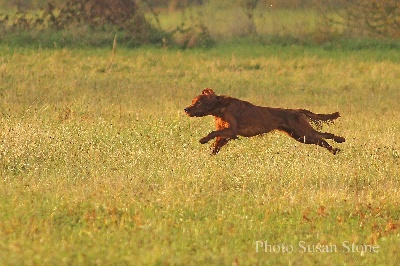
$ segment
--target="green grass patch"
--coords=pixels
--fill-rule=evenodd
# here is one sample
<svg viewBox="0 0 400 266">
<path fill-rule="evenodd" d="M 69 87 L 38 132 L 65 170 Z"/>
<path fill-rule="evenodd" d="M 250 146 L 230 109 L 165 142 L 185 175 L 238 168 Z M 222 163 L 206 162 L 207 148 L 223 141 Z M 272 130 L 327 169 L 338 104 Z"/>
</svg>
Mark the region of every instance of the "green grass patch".
<svg viewBox="0 0 400 266">
<path fill-rule="evenodd" d="M 275 46 L 232 44 L 207 49 L 179 50 L 144 47 L 133 50 L 119 48 L 113 56 L 111 49 L 36 49 L 0 47 L 0 177 L 2 182 L 0 198 L 0 265 L 19 264 L 141 264 L 148 265 L 171 264 L 200 265 L 308 264 L 389 265 L 400 261 L 398 249 L 400 220 L 399 167 L 400 157 L 399 130 L 399 53 L 395 50 L 377 50 L 343 51 L 301 46 Z M 211 87 L 218 93 L 241 98 L 260 105 L 293 108 L 306 108 L 320 113 L 338 111 L 343 115 L 335 125 L 325 126 L 327 131 L 345 136 L 347 141 L 340 145 L 342 152 L 335 156 L 316 146 L 299 144 L 281 133 L 272 133 L 261 137 L 241 138 L 228 144 L 217 156 L 210 156 L 210 148 L 197 142 L 214 128 L 212 118 L 189 118 L 182 111 L 204 87 Z M 273 245 L 294 247 L 292 252 L 256 250 L 258 241 Z M 321 252 L 321 246 L 330 247 L 336 245 L 335 252 Z M 379 245 L 378 252 L 366 251 L 367 246 Z"/>
</svg>

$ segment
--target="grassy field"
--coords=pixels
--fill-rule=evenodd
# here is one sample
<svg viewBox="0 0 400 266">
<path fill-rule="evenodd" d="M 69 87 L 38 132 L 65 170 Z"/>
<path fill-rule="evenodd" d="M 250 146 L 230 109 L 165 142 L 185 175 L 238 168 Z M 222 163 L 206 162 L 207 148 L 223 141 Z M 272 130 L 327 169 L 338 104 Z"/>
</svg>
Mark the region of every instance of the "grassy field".
<svg viewBox="0 0 400 266">
<path fill-rule="evenodd" d="M 89 264 L 182 265 L 393 265 L 399 264 L 400 222 L 400 144 L 398 139 L 400 130 L 400 53 L 395 50 L 328 51 L 318 48 L 263 46 L 231 43 L 206 50 L 185 51 L 144 48 L 133 50 L 119 49 L 114 55 L 107 49 L 76 49 L 41 50 L 0 47 L 0 189 L 0 265 L 85 265 Z M 335 125 L 324 126 L 325 130 L 346 137 L 346 143 L 334 144 L 342 150 L 336 157 L 319 147 L 299 144 L 280 132 L 252 138 L 241 138 L 228 144 L 217 156 L 210 156 L 210 147 L 197 141 L 213 129 L 212 118 L 189 118 L 182 111 L 204 87 L 211 87 L 219 94 L 231 95 L 260 105 L 293 108 L 305 108 L 319 113 L 340 111 L 342 116 Z"/>
</svg>

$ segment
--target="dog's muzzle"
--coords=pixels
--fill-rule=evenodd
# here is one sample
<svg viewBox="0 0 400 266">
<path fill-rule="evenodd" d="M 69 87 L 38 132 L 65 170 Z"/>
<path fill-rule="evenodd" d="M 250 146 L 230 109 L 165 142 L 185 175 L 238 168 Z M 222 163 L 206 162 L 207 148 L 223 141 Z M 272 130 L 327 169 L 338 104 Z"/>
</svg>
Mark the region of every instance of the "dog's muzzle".
<svg viewBox="0 0 400 266">
<path fill-rule="evenodd" d="M 190 113 L 190 112 L 189 108 L 185 108 L 184 110 L 187 115 L 192 116 Z"/>
</svg>

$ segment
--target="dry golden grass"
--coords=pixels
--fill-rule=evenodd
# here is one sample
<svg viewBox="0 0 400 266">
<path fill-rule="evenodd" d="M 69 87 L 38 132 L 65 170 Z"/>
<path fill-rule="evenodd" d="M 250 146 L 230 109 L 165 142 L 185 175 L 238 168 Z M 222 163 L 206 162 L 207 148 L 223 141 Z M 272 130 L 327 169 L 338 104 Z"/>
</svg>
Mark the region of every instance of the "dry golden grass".
<svg viewBox="0 0 400 266">
<path fill-rule="evenodd" d="M 398 250 L 399 236 L 399 130 L 399 55 L 397 51 L 368 51 L 352 52 L 324 51 L 317 48 L 243 46 L 222 46 L 211 50 L 180 51 L 145 48 L 130 51 L 122 49 L 113 54 L 107 50 L 30 50 L 1 48 L 0 67 L 1 86 L 0 91 L 0 175 L 2 183 L 0 197 L 0 264 L 236 264 L 350 264 L 395 264 L 400 261 Z M 262 105 L 308 109 L 318 112 L 341 111 L 342 117 L 335 125 L 327 126 L 327 131 L 346 136 L 346 143 L 340 145 L 342 152 L 335 156 L 316 146 L 302 145 L 279 133 L 231 142 L 216 156 L 209 156 L 210 149 L 197 141 L 213 128 L 212 118 L 193 119 L 185 116 L 182 110 L 205 87 L 211 87 L 218 93 L 231 95 Z M 293 245 L 294 251 L 290 253 L 256 251 L 256 241 L 266 241 L 273 245 Z M 300 242 L 310 245 L 337 245 L 338 252 L 301 252 Z M 379 252 L 344 252 L 344 242 L 357 245 L 379 245 Z"/>
</svg>

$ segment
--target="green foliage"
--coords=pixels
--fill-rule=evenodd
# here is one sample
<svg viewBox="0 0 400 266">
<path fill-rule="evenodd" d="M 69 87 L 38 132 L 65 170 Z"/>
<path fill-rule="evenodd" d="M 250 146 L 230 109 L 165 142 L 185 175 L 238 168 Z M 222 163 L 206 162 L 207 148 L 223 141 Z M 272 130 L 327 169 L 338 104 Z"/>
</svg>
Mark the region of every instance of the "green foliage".
<svg viewBox="0 0 400 266">
<path fill-rule="evenodd" d="M 207 50 L 195 48 L 189 51 L 150 48 L 126 49 L 36 49 L 0 47 L 0 180 L 0 265 L 38 264 L 42 265 L 111 264 L 150 265 L 160 264 L 183 265 L 230 265 L 345 264 L 384 265 L 397 264 L 400 260 L 398 249 L 400 192 L 399 165 L 400 156 L 399 131 L 399 53 L 396 49 L 330 50 L 313 47 L 227 43 Z M 204 87 L 212 87 L 217 93 L 239 97 L 260 105 L 293 108 L 305 108 L 318 112 L 340 111 L 342 117 L 326 130 L 347 137 L 336 157 L 315 146 L 300 144 L 280 133 L 232 141 L 218 156 L 210 156 L 209 146 L 198 144 L 198 140 L 214 128 L 212 118 L 189 118 L 182 111 Z M 256 252 L 256 244 L 259 240 L 274 244 L 294 245 L 292 254 Z M 310 245 L 337 245 L 338 251 L 330 253 L 299 252 L 300 240 Z M 379 252 L 342 252 L 343 241 L 358 245 L 379 245 Z"/>
<path fill-rule="evenodd" d="M 339 1 L 335 0 L 327 1 L 320 5 L 323 20 L 322 24 L 325 28 L 323 30 L 331 32 L 332 31 L 339 31 L 346 36 L 370 38 L 386 38 L 399 40 L 400 36 L 400 6 L 397 0 L 384 0 L 380 1 L 372 0 L 354 0 L 350 1 L 344 0 Z"/>
<path fill-rule="evenodd" d="M 140 28 L 145 28 L 150 26 L 146 21 L 143 15 L 140 11 L 135 1 L 131 0 L 119 0 L 110 2 L 105 0 L 69 0 L 62 5 L 57 15 L 53 12 L 56 11 L 56 6 L 50 3 L 47 9 L 44 13 L 44 16 L 48 21 L 50 27 L 58 29 L 62 29 L 79 26 L 89 26 L 95 28 L 100 28 L 106 25 L 114 25 L 121 29 L 137 31 L 137 35 L 141 33 Z"/>
<path fill-rule="evenodd" d="M 115 35 L 119 35 L 119 41 L 127 46 L 132 46 L 149 43 L 160 43 L 165 34 L 162 30 L 156 28 L 147 21 L 135 1 L 131 0 L 120 0 L 111 2 L 103 0 L 69 0 L 59 6 L 49 3 L 47 7 L 43 11 L 35 13 L 31 12 L 18 12 L 14 15 L 3 15 L 0 25 L 4 36 L 2 40 L 4 44 L 13 41 L 22 45 L 26 43 L 48 47 L 52 47 L 56 42 L 58 46 L 69 46 L 73 44 L 76 46 L 83 46 L 87 45 L 96 46 L 110 45 Z"/>
<path fill-rule="evenodd" d="M 119 46 L 134 47 L 143 44 L 153 44 L 165 48 L 177 47 L 182 49 L 200 47 L 209 49 L 217 43 L 237 42 L 240 38 L 263 44 L 321 46 L 329 49 L 338 47 L 373 48 L 380 42 L 385 46 L 398 47 L 397 19 L 398 11 L 393 1 L 388 0 L 383 2 L 369 1 L 329 1 L 325 4 L 319 4 L 312 9 L 307 1 L 230 1 L 224 2 L 208 1 L 191 5 L 185 4 L 183 8 L 171 11 L 157 8 L 157 3 L 141 2 L 141 6 L 132 0 L 113 1 L 109 5 L 107 1 L 81 0 L 72 0 L 47 6 L 40 11 L 22 11 L 15 13 L 9 12 L 0 16 L 1 43 L 9 45 L 43 47 L 99 47 L 110 46 L 116 34 Z M 355 8 L 358 4 L 362 8 Z"/>
</svg>

